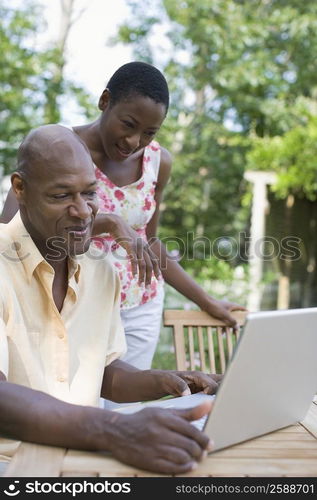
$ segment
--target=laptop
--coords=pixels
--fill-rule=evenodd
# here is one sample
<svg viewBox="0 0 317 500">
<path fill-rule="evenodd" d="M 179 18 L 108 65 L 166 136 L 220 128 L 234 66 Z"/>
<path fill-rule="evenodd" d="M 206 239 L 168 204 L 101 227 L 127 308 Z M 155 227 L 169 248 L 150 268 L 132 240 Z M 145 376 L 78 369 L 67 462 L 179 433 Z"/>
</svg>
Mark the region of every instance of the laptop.
<svg viewBox="0 0 317 500">
<path fill-rule="evenodd" d="M 136 404 L 117 410 L 127 413 L 138 411 L 147 406 L 155 406 L 178 409 L 196 406 L 206 399 L 214 399 L 213 409 L 209 415 L 192 423 L 203 430 L 216 443 L 212 452 L 296 423 L 303 420 L 317 391 L 317 308 L 307 308 L 249 313 L 237 344 L 217 393 L 214 397 L 201 393 L 187 396 Z"/>
</svg>

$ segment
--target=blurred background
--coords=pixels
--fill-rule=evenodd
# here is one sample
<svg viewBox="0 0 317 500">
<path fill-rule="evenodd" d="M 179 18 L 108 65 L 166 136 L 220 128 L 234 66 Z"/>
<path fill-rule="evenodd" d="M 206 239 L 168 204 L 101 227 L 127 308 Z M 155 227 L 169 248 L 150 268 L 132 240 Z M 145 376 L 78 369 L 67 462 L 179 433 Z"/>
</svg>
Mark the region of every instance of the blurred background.
<svg viewBox="0 0 317 500">
<path fill-rule="evenodd" d="M 171 107 L 157 140 L 173 154 L 172 178 L 167 188 L 161 214 L 160 236 L 174 255 L 178 256 L 181 264 L 212 295 L 241 303 L 251 310 L 317 306 L 316 272 L 317 170 L 317 2 L 313 0 L 134 0 L 0 0 L 0 160 L 1 176 L 0 209 L 10 184 L 9 174 L 15 167 L 16 150 L 23 137 L 31 128 L 44 123 L 60 122 L 66 125 L 79 125 L 98 117 L 98 98 L 113 72 L 126 61 L 141 60 L 154 64 L 165 74 L 171 91 Z M 195 307 L 178 294 L 167 287 L 166 308 Z"/>
</svg>

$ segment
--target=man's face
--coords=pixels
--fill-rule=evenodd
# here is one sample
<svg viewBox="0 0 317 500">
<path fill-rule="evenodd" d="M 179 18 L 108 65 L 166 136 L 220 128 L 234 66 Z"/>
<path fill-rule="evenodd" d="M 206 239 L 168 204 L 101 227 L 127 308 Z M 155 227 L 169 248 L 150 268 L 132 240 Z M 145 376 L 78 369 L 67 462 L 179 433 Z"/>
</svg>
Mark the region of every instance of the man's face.
<svg viewBox="0 0 317 500">
<path fill-rule="evenodd" d="M 63 258 L 67 255 L 76 255 L 86 252 L 89 247 L 93 224 L 98 208 L 98 203 L 96 193 L 96 180 L 91 157 L 80 143 L 73 145 L 71 149 L 59 144 L 59 152 L 54 156 L 58 159 L 33 172 L 31 177 L 26 179 L 24 192 L 20 208 L 23 221 L 32 238 L 44 256 L 49 260 L 58 260 Z"/>
</svg>

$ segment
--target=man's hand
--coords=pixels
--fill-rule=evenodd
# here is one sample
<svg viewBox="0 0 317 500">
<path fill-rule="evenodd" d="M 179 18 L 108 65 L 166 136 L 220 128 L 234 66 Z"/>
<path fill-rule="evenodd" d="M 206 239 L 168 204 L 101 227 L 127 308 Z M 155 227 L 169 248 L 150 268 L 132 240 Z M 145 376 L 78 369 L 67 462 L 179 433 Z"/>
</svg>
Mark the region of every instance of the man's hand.
<svg viewBox="0 0 317 500">
<path fill-rule="evenodd" d="M 163 394 L 167 394 L 175 396 L 185 396 L 192 393 L 203 392 L 207 394 L 215 394 L 217 391 L 223 376 L 220 374 L 209 374 L 198 371 L 163 371 L 156 371 L 157 379 L 157 383 Z"/>
<path fill-rule="evenodd" d="M 240 310 L 243 311 L 248 311 L 245 307 L 240 305 L 236 303 L 229 302 L 224 300 L 218 300 L 209 296 L 208 300 L 202 309 L 210 315 L 223 321 L 226 325 L 230 327 L 236 328 L 238 327 L 237 322 L 234 317 L 229 313 Z"/>
<path fill-rule="evenodd" d="M 183 396 L 198 392 L 203 392 L 207 394 L 212 394 L 216 393 L 222 378 L 221 374 L 209 374 L 199 371 L 155 370 L 157 369 L 140 370 L 121 360 L 117 359 L 108 365 L 105 370 L 101 393 L 102 397 L 118 402 L 125 402 L 146 401 L 158 399 L 168 395 L 176 396 Z"/>
<path fill-rule="evenodd" d="M 95 220 L 93 233 L 96 235 L 106 232 L 110 233 L 117 243 L 125 249 L 131 262 L 132 272 L 134 276 L 139 275 L 139 284 L 144 282 L 146 287 L 151 284 L 152 272 L 158 280 L 161 275 L 157 257 L 146 242 L 142 239 L 140 235 L 135 231 L 119 216 L 112 214 L 98 214 Z"/>
<path fill-rule="evenodd" d="M 113 455 L 119 460 L 130 465 L 155 472 L 169 474 L 183 474 L 196 468 L 197 462 L 201 461 L 212 448 L 212 443 L 206 435 L 194 427 L 190 422 L 199 419 L 211 411 L 211 402 L 205 402 L 197 407 L 184 410 L 176 410 L 157 408 L 146 408 L 136 413 L 128 415 L 123 415 L 115 411 L 111 421 L 115 437 L 110 449 Z"/>
</svg>

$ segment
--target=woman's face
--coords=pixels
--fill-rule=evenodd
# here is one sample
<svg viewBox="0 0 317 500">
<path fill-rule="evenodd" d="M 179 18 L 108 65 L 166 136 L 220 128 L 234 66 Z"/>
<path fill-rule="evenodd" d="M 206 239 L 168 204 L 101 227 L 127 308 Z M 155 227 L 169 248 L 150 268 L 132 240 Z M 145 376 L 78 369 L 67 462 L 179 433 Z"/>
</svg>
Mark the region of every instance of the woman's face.
<svg viewBox="0 0 317 500">
<path fill-rule="evenodd" d="M 105 90 L 99 102 L 99 107 L 103 112 L 100 121 L 100 133 L 101 139 L 106 156 L 113 161 L 123 161 L 137 151 L 148 145 L 158 131 L 166 115 L 166 108 L 164 104 L 156 102 L 150 98 L 138 95 L 134 95 L 129 98 L 121 100 L 110 107 L 109 94 Z"/>
</svg>

